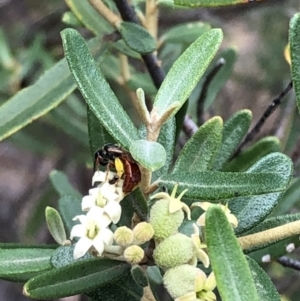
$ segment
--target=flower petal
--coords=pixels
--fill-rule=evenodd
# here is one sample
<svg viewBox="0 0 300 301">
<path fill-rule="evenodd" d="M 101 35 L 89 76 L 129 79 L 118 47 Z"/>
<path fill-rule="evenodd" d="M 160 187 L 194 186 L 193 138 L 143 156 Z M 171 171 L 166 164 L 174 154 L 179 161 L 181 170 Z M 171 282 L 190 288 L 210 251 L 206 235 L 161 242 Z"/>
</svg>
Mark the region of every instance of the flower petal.
<svg viewBox="0 0 300 301">
<path fill-rule="evenodd" d="M 89 189 L 89 195 L 94 197 L 96 199 L 98 195 L 99 191 L 99 188 L 97 187 L 95 188 L 93 188 Z"/>
<path fill-rule="evenodd" d="M 101 218 L 104 213 L 104 209 L 100 207 L 96 206 L 93 206 L 88 212 L 86 216 L 87 216 L 87 219 L 95 221 L 99 220 L 99 218 Z"/>
<path fill-rule="evenodd" d="M 206 280 L 206 278 L 207 278 L 205 274 L 202 270 L 198 269 L 195 279 L 195 292 L 199 292 L 203 290 Z"/>
<path fill-rule="evenodd" d="M 198 219 L 196 223 L 197 223 L 197 225 L 201 226 L 205 226 L 205 217 L 206 213 L 204 212 Z"/>
<path fill-rule="evenodd" d="M 105 181 L 107 176 L 106 172 L 100 171 L 96 171 L 93 176 L 92 180 L 92 184 L 93 186 L 95 182 L 103 182 Z"/>
<path fill-rule="evenodd" d="M 112 245 L 113 241 L 113 233 L 110 229 L 106 228 L 104 229 L 102 229 L 98 234 L 95 239 L 100 239 L 107 245 Z"/>
<path fill-rule="evenodd" d="M 115 224 L 120 220 L 122 210 L 120 204 L 118 202 L 114 201 L 109 201 L 104 208 L 104 210 L 109 217 L 110 217 L 111 221 Z"/>
<path fill-rule="evenodd" d="M 84 236 L 85 237 L 80 238 L 78 242 L 76 244 L 74 249 L 74 253 L 73 255 L 75 260 L 85 255 L 88 251 L 92 245 L 92 240 Z"/>
<path fill-rule="evenodd" d="M 74 226 L 73 227 L 70 234 L 70 238 L 71 240 L 75 237 L 82 237 L 86 235 L 86 227 L 84 225 L 80 224 Z"/>
<path fill-rule="evenodd" d="M 93 245 L 96 250 L 97 251 L 99 256 L 101 256 L 104 250 L 104 243 L 100 238 L 96 238 L 98 237 L 97 235 L 93 241 Z"/>
<path fill-rule="evenodd" d="M 211 273 L 210 274 L 207 279 L 204 286 L 204 290 L 208 291 L 212 291 L 216 286 L 216 281 L 214 273 L 213 272 Z"/>
<path fill-rule="evenodd" d="M 78 219 L 81 224 L 86 224 L 87 218 L 87 216 L 85 215 L 78 215 L 74 217 L 73 220 L 74 221 L 78 221 Z"/>
<path fill-rule="evenodd" d="M 197 251 L 197 257 L 203 264 L 205 268 L 208 268 L 210 263 L 208 255 L 207 256 L 206 252 L 199 248 Z"/>
<path fill-rule="evenodd" d="M 91 195 L 87 195 L 82 198 L 81 205 L 82 211 L 86 211 L 91 210 L 89 209 L 93 206 L 95 206 L 96 199 L 95 197 Z"/>
<path fill-rule="evenodd" d="M 231 214 L 227 214 L 229 215 L 226 215 L 228 220 L 231 225 L 235 228 L 238 226 L 238 221 L 235 215 Z"/>
</svg>

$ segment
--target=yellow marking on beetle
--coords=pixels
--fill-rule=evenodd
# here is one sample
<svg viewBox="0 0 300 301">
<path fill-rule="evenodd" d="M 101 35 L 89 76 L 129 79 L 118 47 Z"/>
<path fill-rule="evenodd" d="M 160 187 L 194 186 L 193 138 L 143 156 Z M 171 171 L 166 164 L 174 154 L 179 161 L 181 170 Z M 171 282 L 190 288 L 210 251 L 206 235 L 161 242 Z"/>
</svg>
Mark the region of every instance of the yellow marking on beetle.
<svg viewBox="0 0 300 301">
<path fill-rule="evenodd" d="M 120 158 L 116 158 L 114 164 L 115 164 L 115 168 L 117 172 L 118 177 L 121 178 L 124 173 L 124 165 Z"/>
</svg>

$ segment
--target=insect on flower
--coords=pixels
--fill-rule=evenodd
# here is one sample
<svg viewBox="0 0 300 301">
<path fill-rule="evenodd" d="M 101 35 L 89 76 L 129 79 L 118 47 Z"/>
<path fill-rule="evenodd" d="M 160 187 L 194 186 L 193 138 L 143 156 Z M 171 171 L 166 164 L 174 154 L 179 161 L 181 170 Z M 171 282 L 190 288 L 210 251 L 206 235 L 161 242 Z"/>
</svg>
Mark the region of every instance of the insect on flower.
<svg viewBox="0 0 300 301">
<path fill-rule="evenodd" d="M 140 169 L 136 161 L 132 157 L 130 153 L 124 150 L 117 145 L 109 143 L 111 144 L 106 144 L 95 153 L 94 166 L 94 170 L 98 169 L 100 164 L 102 166 L 107 166 L 107 170 L 111 170 L 109 169 L 112 168 L 117 172 L 114 178 L 110 180 L 110 184 L 114 184 L 120 179 L 124 179 L 123 189 L 122 187 L 124 193 L 129 193 L 135 189 L 139 184 L 141 180 L 141 174 Z"/>
</svg>

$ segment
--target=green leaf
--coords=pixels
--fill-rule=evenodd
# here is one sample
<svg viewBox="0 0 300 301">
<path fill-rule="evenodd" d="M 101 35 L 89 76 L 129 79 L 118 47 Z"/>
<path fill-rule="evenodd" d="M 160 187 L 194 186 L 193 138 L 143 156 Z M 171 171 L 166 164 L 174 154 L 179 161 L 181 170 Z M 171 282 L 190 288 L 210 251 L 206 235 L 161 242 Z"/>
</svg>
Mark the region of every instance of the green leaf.
<svg viewBox="0 0 300 301">
<path fill-rule="evenodd" d="M 174 0 L 174 4 L 177 5 L 181 6 L 194 7 L 209 7 L 224 6 L 241 4 L 246 3 L 253 1 L 253 0 L 178 0 Z M 255 1 L 262 1 L 260 0 L 254 0 Z"/>
<path fill-rule="evenodd" d="M 65 1 L 74 14 L 85 26 L 87 28 L 92 31 L 95 35 L 102 35 L 110 33 L 112 30 L 112 28 L 108 22 L 102 17 L 99 14 L 91 5 L 88 1 L 76 0 L 65 0 Z"/>
<path fill-rule="evenodd" d="M 70 183 L 66 175 L 62 172 L 57 170 L 54 170 L 50 172 L 49 177 L 51 182 L 53 186 L 56 191 L 61 197 L 65 195 L 69 195 L 75 198 L 82 198 L 82 196 Z"/>
<path fill-rule="evenodd" d="M 279 301 L 281 300 L 280 296 L 271 280 L 265 271 L 252 259 L 248 257 L 246 257 L 251 272 L 258 295 L 260 299 L 260 300 L 267 301 Z"/>
<path fill-rule="evenodd" d="M 165 123 L 164 123 L 160 131 L 157 141 L 160 144 L 164 147 L 166 154 L 166 161 L 163 167 L 156 171 L 152 174 L 152 179 L 153 181 L 157 179 L 162 175 L 167 173 L 170 169 L 171 166 L 173 162 L 173 158 L 175 142 L 176 126 L 175 122 L 175 118 L 174 117 L 170 119 Z"/>
<path fill-rule="evenodd" d="M 220 143 L 222 138 L 223 122 L 221 117 L 217 116 L 210 119 L 198 129 L 196 133 L 190 138 L 181 151 L 176 161 L 174 166 L 173 173 L 186 172 L 190 171 L 192 172 L 209 170 L 212 166 L 215 155 L 219 148 Z"/>
<path fill-rule="evenodd" d="M 156 50 L 156 43 L 154 39 L 148 31 L 141 26 L 137 24 L 129 22 L 121 22 L 118 29 L 121 35 L 128 47 L 137 52 L 143 54 L 150 53 Z"/>
<path fill-rule="evenodd" d="M 281 215 L 282 214 L 287 213 L 296 208 L 299 208 L 299 204 L 300 198 L 299 200 L 300 190 L 300 177 L 292 179 L 292 180 L 288 188 L 284 194 L 278 205 L 274 210 L 272 213 L 273 216 Z"/>
<path fill-rule="evenodd" d="M 42 75 L 33 85 L 20 91 L 7 101 L 0 107 L 0 141 L 6 138 L 19 130 L 38 118 L 44 115 L 57 106 L 76 88 L 76 84 L 73 79 L 70 73 L 66 60 L 64 59 L 56 64 Z M 99 39 L 95 37 L 89 44 L 90 49 L 94 52 L 100 48 L 99 43 Z"/>
<path fill-rule="evenodd" d="M 122 278 L 117 279 L 114 283 L 111 283 L 93 291 L 86 294 L 95 301 L 106 301 L 111 300 L 111 301 L 115 300 L 120 301 L 140 301 L 143 295 L 143 289 L 138 285 L 135 282 L 131 276 L 130 272 L 129 272 L 122 275 Z"/>
<path fill-rule="evenodd" d="M 133 214 L 129 214 L 135 212 L 141 221 L 145 221 L 147 220 L 148 210 L 147 200 L 140 189 L 141 188 L 137 188 L 131 193 L 125 197 L 124 201 L 121 202 L 122 212 L 122 216 L 124 212 L 125 214 L 126 212 L 127 216 L 124 220 L 128 220 L 126 224 L 122 224 L 122 217 L 121 215 L 120 225 L 125 225 L 129 227 L 131 226 L 131 222 Z M 125 212 L 123 211 L 125 208 Z"/>
<path fill-rule="evenodd" d="M 8 42 L 6 37 L 1 27 L 0 29 L 0 66 L 2 66 L 4 70 L 5 69 L 13 71 L 13 69 L 17 67 L 16 63 L 17 63 L 14 58 Z"/>
<path fill-rule="evenodd" d="M 78 222 L 72 221 L 75 216 L 83 214 L 82 210 L 81 209 L 81 198 L 76 198 L 75 196 L 69 195 L 63 195 L 58 201 L 58 207 L 62 217 L 67 230 L 69 234 L 72 228 Z"/>
<path fill-rule="evenodd" d="M 211 25 L 210 24 L 197 21 L 198 22 L 190 22 L 183 24 L 178 25 L 173 27 L 161 36 L 160 40 L 160 44 L 167 43 L 175 43 L 186 44 L 190 45 L 192 43 L 199 37 L 211 29 Z"/>
<path fill-rule="evenodd" d="M 47 272 L 33 278 L 24 285 L 24 294 L 28 297 L 36 299 L 52 299 L 75 295 L 95 289 L 113 282 L 122 277 L 130 268 L 128 264 L 106 259 L 89 259 L 91 260 L 82 261 Z"/>
<path fill-rule="evenodd" d="M 205 111 L 212 105 L 216 98 L 218 94 L 224 86 L 230 77 L 236 60 L 236 50 L 230 48 L 225 50 L 219 55 L 219 57 L 224 59 L 225 61 L 225 65 L 219 70 L 210 83 L 208 89 L 206 96 L 204 100 L 204 109 Z"/>
<path fill-rule="evenodd" d="M 163 146 L 157 142 L 153 142 L 145 140 L 135 140 L 130 146 L 129 150 L 132 157 L 144 167 L 149 170 L 153 171 L 157 170 L 163 166 L 165 166 L 164 165 L 166 161 L 166 152 Z"/>
<path fill-rule="evenodd" d="M 185 197 L 193 199 L 215 201 L 216 203 L 223 199 L 227 199 L 239 196 L 257 195 L 266 194 L 272 192 L 280 192 L 286 189 L 287 182 L 282 175 L 268 172 L 254 173 L 233 173 L 213 172 L 208 171 L 204 172 L 182 172 L 164 176 L 158 181 L 159 186 L 166 186 L 171 191 L 176 183 L 179 185 L 178 192 L 179 193 L 185 189 L 189 190 L 185 193 Z"/>
<path fill-rule="evenodd" d="M 53 110 L 47 115 L 47 119 L 56 127 L 70 136 L 73 140 L 77 141 L 80 145 L 86 146 L 88 145 L 87 132 L 86 123 L 78 118 L 70 118 L 71 111 L 70 113 L 70 111 L 66 106 L 62 105 L 57 108 Z"/>
<path fill-rule="evenodd" d="M 268 137 L 264 137 L 244 151 L 231 161 L 225 164 L 222 170 L 227 171 L 239 171 L 241 172 L 247 170 L 251 166 L 257 161 L 263 157 L 271 153 L 276 152 L 280 152 L 281 148 L 279 138 L 272 136 Z"/>
<path fill-rule="evenodd" d="M 192 45 L 188 47 L 184 53 L 180 56 L 169 71 L 156 96 L 153 109 L 158 115 L 160 117 L 169 109 L 175 105 L 177 106 L 172 115 L 176 114 L 176 113 L 187 99 L 194 88 L 205 71 L 207 67 L 217 51 L 221 43 L 223 35 L 221 29 L 212 29 L 198 38 Z"/>
<path fill-rule="evenodd" d="M 215 275 L 218 289 L 219 292 L 223 301 L 251 301 L 260 300 L 257 294 L 247 261 L 228 221 L 225 214 L 219 206 L 211 206 L 206 213 L 205 226 L 205 234 L 208 253 L 211 263 L 212 269 Z"/>
<path fill-rule="evenodd" d="M 160 301 L 171 301 L 173 300 L 169 294 L 167 292 L 163 284 L 163 278 L 161 274 L 160 269 L 156 266 L 148 266 L 146 271 L 148 278 L 151 290 L 155 298 L 155 300 Z"/>
<path fill-rule="evenodd" d="M 145 274 L 145 273 L 142 268 L 138 265 L 133 265 L 131 269 L 131 275 L 135 282 L 141 287 L 147 287 L 149 285 L 147 277 Z"/>
<path fill-rule="evenodd" d="M 229 207 L 232 212 L 239 219 L 239 225 L 235 230 L 236 234 L 240 234 L 252 228 L 259 223 L 270 214 L 273 209 L 277 204 L 283 194 L 284 190 L 282 192 L 272 193 L 261 195 L 245 197 L 239 197 L 229 201 Z M 281 174 L 283 187 L 287 187 L 291 176 L 293 172 L 293 167 L 290 158 L 280 153 L 272 153 L 263 158 L 250 168 L 246 173 L 253 173 L 255 174 L 263 172 L 269 172 Z"/>
<path fill-rule="evenodd" d="M 84 40 L 76 30 L 72 29 L 66 29 L 61 32 L 65 54 L 68 61 L 69 67 L 77 83 L 78 87 L 93 113 L 100 121 L 112 137 L 122 145 L 128 149 L 130 145 L 134 140 L 138 140 L 138 133 L 136 128 L 125 111 L 124 110 L 101 72 L 97 67 L 95 62 L 88 49 Z"/>
<path fill-rule="evenodd" d="M 95 115 L 87 105 L 87 118 L 88 124 L 89 142 L 93 161 L 94 159 L 94 155 L 96 151 L 100 149 L 104 145 L 108 143 L 115 143 L 114 139 L 113 139 L 97 118 Z"/>
<path fill-rule="evenodd" d="M 130 48 L 128 46 L 123 39 L 120 39 L 112 44 L 112 47 L 122 53 L 129 57 L 131 57 L 135 59 L 141 60 L 141 55 L 138 53 L 134 51 Z"/>
<path fill-rule="evenodd" d="M 62 245 L 66 242 L 66 233 L 64 227 L 63 222 L 59 213 L 56 209 L 47 206 L 46 211 L 46 221 L 50 232 L 55 241 L 59 244 Z"/>
<path fill-rule="evenodd" d="M 78 27 L 83 25 L 80 21 L 75 15 L 73 12 L 69 11 L 68 11 L 64 13 L 62 17 L 62 22 L 69 26 Z"/>
<path fill-rule="evenodd" d="M 55 250 L 47 246 L 43 247 L 15 244 L 17 245 L 7 244 L 0 244 L 0 278 L 11 281 L 22 282 L 26 281 L 32 277 L 42 272 L 53 269 L 51 263 L 50 265 L 50 260 Z"/>
<path fill-rule="evenodd" d="M 300 55 L 299 51 L 300 47 L 300 13 L 296 13 L 293 17 L 290 22 L 289 37 L 290 50 L 291 60 L 291 67 L 292 79 L 295 92 L 296 96 L 296 101 L 299 113 L 300 111 Z"/>
<path fill-rule="evenodd" d="M 225 122 L 223 130 L 222 143 L 218 152 L 215 159 L 213 167 L 214 170 L 220 170 L 225 162 L 229 159 L 247 132 L 250 126 L 252 118 L 252 114 L 250 110 L 240 110 L 233 115 Z"/>
<path fill-rule="evenodd" d="M 51 264 L 56 268 L 60 268 L 65 266 L 69 266 L 72 264 L 92 259 L 96 259 L 89 253 L 87 253 L 82 257 L 78 259 L 74 259 L 74 253 L 75 245 L 70 245 L 72 246 L 61 246 L 56 249 L 52 257 L 51 258 Z"/>
<path fill-rule="evenodd" d="M 126 86 L 132 90 L 135 91 L 139 88 L 142 88 L 147 96 L 149 97 L 153 97 L 154 98 L 157 92 L 157 91 L 149 75 L 149 74 L 134 72 L 136 73 L 131 74 L 130 78 L 126 82 Z"/>
</svg>

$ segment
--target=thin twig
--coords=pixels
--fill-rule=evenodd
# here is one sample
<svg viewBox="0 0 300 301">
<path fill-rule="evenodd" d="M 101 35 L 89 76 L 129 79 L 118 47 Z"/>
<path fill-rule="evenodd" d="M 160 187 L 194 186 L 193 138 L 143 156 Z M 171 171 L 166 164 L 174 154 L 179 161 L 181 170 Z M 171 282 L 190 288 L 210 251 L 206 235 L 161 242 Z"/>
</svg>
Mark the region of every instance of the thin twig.
<svg viewBox="0 0 300 301">
<path fill-rule="evenodd" d="M 121 21 L 121 20 L 118 15 L 114 14 L 101 0 L 88 0 L 90 4 L 94 7 L 96 11 L 106 19 L 112 26 L 117 27 L 117 26 Z"/>
<path fill-rule="evenodd" d="M 262 127 L 266 121 L 272 114 L 276 109 L 282 102 L 284 98 L 291 90 L 293 86 L 293 84 L 291 80 L 286 87 L 272 102 L 267 108 L 251 131 L 248 133 L 244 140 L 233 155 L 231 159 L 232 159 L 238 155 L 246 144 L 253 140 L 253 139 L 260 131 Z"/>
<path fill-rule="evenodd" d="M 300 261 L 298 260 L 293 259 L 286 256 L 283 256 L 278 259 L 277 260 L 278 263 L 285 267 L 288 267 L 295 270 L 300 271 Z"/>
<path fill-rule="evenodd" d="M 184 121 L 182 130 L 186 135 L 189 139 L 198 129 L 198 127 L 192 119 L 187 115 L 186 114 Z"/>
<path fill-rule="evenodd" d="M 197 115 L 196 113 L 197 119 L 197 124 L 200 125 L 204 123 L 203 116 L 205 100 L 207 96 L 208 90 L 210 86 L 211 82 L 212 82 L 216 75 L 220 70 L 226 62 L 224 58 L 220 58 L 215 65 L 214 68 L 210 71 L 205 79 L 201 92 L 201 93 L 197 102 Z"/>
</svg>

